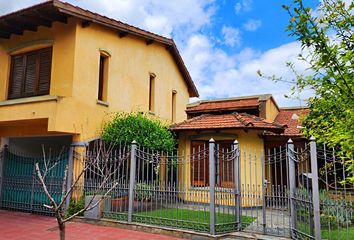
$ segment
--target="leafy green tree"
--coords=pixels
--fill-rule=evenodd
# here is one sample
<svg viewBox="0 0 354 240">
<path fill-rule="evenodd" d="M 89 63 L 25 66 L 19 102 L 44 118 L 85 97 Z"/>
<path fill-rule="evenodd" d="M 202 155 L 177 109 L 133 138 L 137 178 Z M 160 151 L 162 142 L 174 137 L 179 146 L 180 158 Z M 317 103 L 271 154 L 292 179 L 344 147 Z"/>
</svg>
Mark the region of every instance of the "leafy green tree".
<svg viewBox="0 0 354 240">
<path fill-rule="evenodd" d="M 354 18 L 353 14 L 354 4 L 353 2 L 347 4 L 341 0 L 322 0 L 316 9 L 305 6 L 302 0 L 294 0 L 291 6 L 282 6 L 290 14 L 290 21 L 287 29 L 291 36 L 295 37 L 301 44 L 303 50 L 299 55 L 299 59 L 306 62 L 310 67 L 310 74 L 306 76 L 302 74 L 296 73 L 294 81 L 296 88 L 301 91 L 311 88 L 315 93 L 314 97 L 309 98 L 308 102 L 311 112 L 304 122 L 305 127 L 304 132 L 307 136 L 314 135 L 318 141 L 323 142 L 332 147 L 339 147 L 346 156 L 353 154 L 354 142 L 354 28 Z M 288 65 L 294 69 L 292 64 Z"/>
<path fill-rule="evenodd" d="M 140 145 L 148 148 L 152 150 L 165 151 L 170 151 L 174 149 L 176 145 L 176 142 L 173 133 L 169 130 L 169 126 L 166 124 L 164 124 L 158 119 L 143 113 L 123 113 L 121 112 L 116 114 L 112 121 L 106 123 L 104 127 L 102 136 L 104 141 L 111 143 L 115 145 L 124 144 L 130 144 L 134 140 Z"/>
</svg>

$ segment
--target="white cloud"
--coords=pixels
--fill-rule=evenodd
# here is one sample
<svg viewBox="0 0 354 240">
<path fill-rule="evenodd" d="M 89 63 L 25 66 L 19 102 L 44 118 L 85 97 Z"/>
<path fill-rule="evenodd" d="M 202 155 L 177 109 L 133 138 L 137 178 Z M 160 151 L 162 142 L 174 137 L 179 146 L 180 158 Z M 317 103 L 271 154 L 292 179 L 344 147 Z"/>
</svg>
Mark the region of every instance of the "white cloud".
<svg viewBox="0 0 354 240">
<path fill-rule="evenodd" d="M 225 44 L 231 47 L 236 47 L 240 46 L 241 42 L 240 30 L 236 28 L 228 26 L 223 26 L 222 31 L 222 32 L 224 43 Z"/>
<path fill-rule="evenodd" d="M 262 22 L 260 20 L 250 19 L 242 26 L 248 31 L 256 31 L 260 26 L 261 28 Z"/>
<path fill-rule="evenodd" d="M 244 12 L 251 11 L 252 10 L 253 0 L 243 0 L 236 2 L 236 3 L 234 7 L 236 15 L 237 14 L 242 13 L 240 12 Z"/>
<path fill-rule="evenodd" d="M 150 0 L 141 1 L 139 0 L 81 0 L 66 0 L 70 3 L 81 7 L 128 23 L 133 25 L 168 37 L 180 33 L 188 34 L 192 32 L 197 31 L 202 27 L 208 25 L 211 17 L 215 13 L 214 2 L 216 0 L 186 0 L 172 1 Z M 42 2 L 41 0 L 22 0 L 10 1 L 0 0 L 0 14 L 3 14 Z"/>
<path fill-rule="evenodd" d="M 210 24 L 210 19 L 214 12 L 214 8 L 213 6 L 214 0 L 186 0 L 172 1 L 150 0 L 143 1 L 137 0 L 99 0 L 78 0 L 80 1 L 69 0 L 74 4 L 78 4 L 93 11 L 98 12 L 103 14 L 156 33 L 169 37 L 181 33 L 188 34 L 198 30 L 203 26 Z"/>
<path fill-rule="evenodd" d="M 301 48 L 300 44 L 296 42 L 288 43 L 262 53 L 254 51 L 250 48 L 244 49 L 238 54 L 230 56 L 223 51 L 212 46 L 212 45 L 205 36 L 198 36 L 198 39 L 204 39 L 197 49 L 192 46 L 195 44 L 188 44 L 190 48 L 187 48 L 187 51 L 183 53 L 190 62 L 187 62 L 199 90 L 202 99 L 218 98 L 269 93 L 271 92 L 281 106 L 300 105 L 304 105 L 304 100 L 312 93 L 309 91 L 304 92 L 299 96 L 301 100 L 295 99 L 287 99 L 283 95 L 290 95 L 292 84 L 284 82 L 275 82 L 258 76 L 256 71 L 261 70 L 266 76 L 276 75 L 290 81 L 294 77 L 292 72 L 286 67 L 285 62 L 292 61 L 296 63 L 296 68 L 300 71 L 304 71 L 307 66 L 303 63 L 297 60 L 297 56 Z"/>
</svg>

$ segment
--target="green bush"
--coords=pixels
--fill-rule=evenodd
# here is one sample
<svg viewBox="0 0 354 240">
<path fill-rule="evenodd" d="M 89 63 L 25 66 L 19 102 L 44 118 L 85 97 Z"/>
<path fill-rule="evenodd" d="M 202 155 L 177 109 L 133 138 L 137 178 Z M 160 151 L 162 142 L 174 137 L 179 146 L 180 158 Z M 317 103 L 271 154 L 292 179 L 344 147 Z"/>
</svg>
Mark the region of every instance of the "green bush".
<svg viewBox="0 0 354 240">
<path fill-rule="evenodd" d="M 75 199 L 71 199 L 69 206 L 66 212 L 66 217 L 69 217 L 81 210 L 84 209 L 85 205 L 85 198 L 83 194 L 79 199 L 77 202 Z M 82 213 L 78 215 L 81 216 L 84 214 Z"/>
<path fill-rule="evenodd" d="M 106 123 L 103 130 L 102 137 L 105 142 L 111 143 L 115 145 L 123 145 L 130 144 L 134 140 L 141 146 L 143 146 L 151 150 L 164 151 L 170 151 L 174 149 L 176 145 L 176 142 L 173 133 L 169 129 L 168 125 L 163 123 L 158 119 L 143 113 L 117 113 L 112 121 Z"/>
<path fill-rule="evenodd" d="M 137 183 L 136 186 L 136 196 L 137 200 L 142 201 L 150 201 L 152 198 L 152 186 L 148 184 L 142 183 Z"/>
<path fill-rule="evenodd" d="M 320 200 L 321 208 L 320 206 L 321 218 L 321 225 L 327 226 L 329 222 L 329 224 L 334 225 L 346 226 L 347 224 L 350 225 L 352 224 L 351 214 L 350 213 L 353 206 L 349 200 L 345 198 L 335 199 L 326 191 L 325 190 L 321 190 L 319 196 L 320 196 Z"/>
<path fill-rule="evenodd" d="M 324 190 L 320 190 L 319 196 L 320 204 L 320 221 L 322 227 L 335 226 L 337 225 L 342 226 L 351 225 L 352 223 L 351 214 L 350 214 L 352 206 L 350 202 L 346 199 L 334 199 L 328 192 Z M 310 213 L 308 208 L 299 204 L 296 210 L 298 219 L 304 219 L 306 222 Z M 304 188 L 298 188 L 296 192 L 297 192 L 297 198 L 304 199 L 309 199 L 312 197 L 308 194 L 312 194 L 306 189 Z"/>
</svg>

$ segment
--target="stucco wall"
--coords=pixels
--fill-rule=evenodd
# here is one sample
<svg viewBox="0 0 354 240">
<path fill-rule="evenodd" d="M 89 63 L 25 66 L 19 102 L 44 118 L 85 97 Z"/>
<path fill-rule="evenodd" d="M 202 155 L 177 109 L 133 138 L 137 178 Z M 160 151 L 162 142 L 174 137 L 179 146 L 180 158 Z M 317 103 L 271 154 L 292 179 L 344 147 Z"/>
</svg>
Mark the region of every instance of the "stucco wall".
<svg viewBox="0 0 354 240">
<path fill-rule="evenodd" d="M 278 115 L 279 111 L 279 110 L 272 99 L 273 98 L 269 98 L 266 102 L 266 120 L 273 122 L 277 115 Z"/>
<path fill-rule="evenodd" d="M 10 66 L 11 59 L 10 55 L 18 53 L 25 52 L 49 46 L 53 43 L 52 69 L 50 91 L 50 95 L 65 96 L 71 96 L 72 90 L 72 85 L 74 62 L 74 57 L 76 22 L 74 19 L 70 19 L 67 24 L 54 22 L 51 28 L 45 27 L 38 27 L 37 32 L 25 31 L 23 35 L 12 35 L 10 40 L 0 40 L 0 60 L 1 64 L 0 73 L 0 101 L 3 101 L 7 99 L 7 92 L 9 80 Z"/>
<path fill-rule="evenodd" d="M 155 84 L 155 110 L 153 114 L 170 124 L 172 115 L 172 91 L 177 91 L 176 104 L 176 122 L 182 121 L 187 118 L 184 111 L 189 99 L 187 86 L 171 55 L 162 44 L 154 43 L 147 45 L 145 40 L 130 35 L 120 38 L 116 31 L 94 24 L 83 28 L 80 21 L 70 17 L 68 24 L 54 22 L 52 28 L 39 27 L 37 32 L 24 31 L 23 36 L 12 35 L 10 40 L 0 40 L 0 101 L 6 101 L 9 78 L 11 54 L 28 51 L 51 45 L 53 45 L 52 72 L 51 77 L 50 96 L 61 96 L 55 101 L 44 101 L 0 106 L 0 136 L 5 136 L 5 121 L 11 121 L 14 127 L 19 120 L 49 119 L 42 127 L 47 127 L 47 134 L 57 132 L 75 134 L 74 140 L 85 140 L 99 136 L 102 128 L 103 122 L 109 119 L 110 113 L 120 111 L 148 111 L 149 77 L 151 72 L 156 75 Z M 98 93 L 99 65 L 100 50 L 105 50 L 111 55 L 109 59 L 108 78 L 107 106 L 97 104 Z M 12 136 L 22 136 L 19 132 L 13 133 L 7 128 L 6 133 Z"/>
</svg>

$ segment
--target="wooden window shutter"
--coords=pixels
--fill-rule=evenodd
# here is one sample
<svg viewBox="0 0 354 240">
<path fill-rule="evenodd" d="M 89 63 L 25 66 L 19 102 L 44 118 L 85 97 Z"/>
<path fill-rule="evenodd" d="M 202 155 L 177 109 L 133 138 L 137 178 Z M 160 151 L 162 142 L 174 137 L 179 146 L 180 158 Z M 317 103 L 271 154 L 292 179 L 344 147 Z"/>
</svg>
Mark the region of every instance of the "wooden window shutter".
<svg viewBox="0 0 354 240">
<path fill-rule="evenodd" d="M 98 100 L 104 100 L 103 97 L 104 80 L 104 71 L 105 61 L 105 57 L 101 55 L 100 57 L 99 70 L 99 83 L 98 96 Z"/>
<path fill-rule="evenodd" d="M 11 68 L 8 99 L 11 99 L 34 96 L 49 94 L 50 84 L 51 71 L 52 57 L 52 48 L 46 48 L 41 50 L 33 51 L 28 53 L 12 56 L 11 63 Z"/>
<path fill-rule="evenodd" d="M 23 95 L 26 96 L 31 96 L 35 95 L 35 90 L 37 74 L 36 75 L 37 69 L 37 55 L 38 54 L 34 53 L 26 56 L 26 62 L 25 75 L 25 79 L 23 85 Z"/>
<path fill-rule="evenodd" d="M 21 97 L 23 79 L 23 75 L 24 71 L 23 72 L 24 64 L 24 57 L 20 55 L 21 56 L 13 56 L 11 62 L 11 69 L 10 80 L 9 93 L 9 97 L 7 98 L 11 99 Z"/>
<path fill-rule="evenodd" d="M 207 186 L 209 183 L 209 152 L 204 152 L 206 151 L 206 147 L 208 143 L 203 141 L 192 141 L 191 144 L 191 152 L 192 156 L 191 161 L 191 177 L 192 185 L 195 186 Z"/>
<path fill-rule="evenodd" d="M 229 151 L 230 152 L 231 151 L 231 147 L 233 142 L 225 140 L 226 141 L 221 141 L 217 143 L 218 152 L 216 161 L 218 162 L 219 166 L 219 186 L 223 187 L 230 188 L 234 187 L 234 160 L 230 159 Z"/>
<path fill-rule="evenodd" d="M 49 94 L 50 84 L 51 69 L 52 57 L 52 48 L 48 48 L 50 49 L 45 49 L 39 53 L 39 72 L 38 89 L 38 94 L 41 95 L 45 94 Z"/>
</svg>

